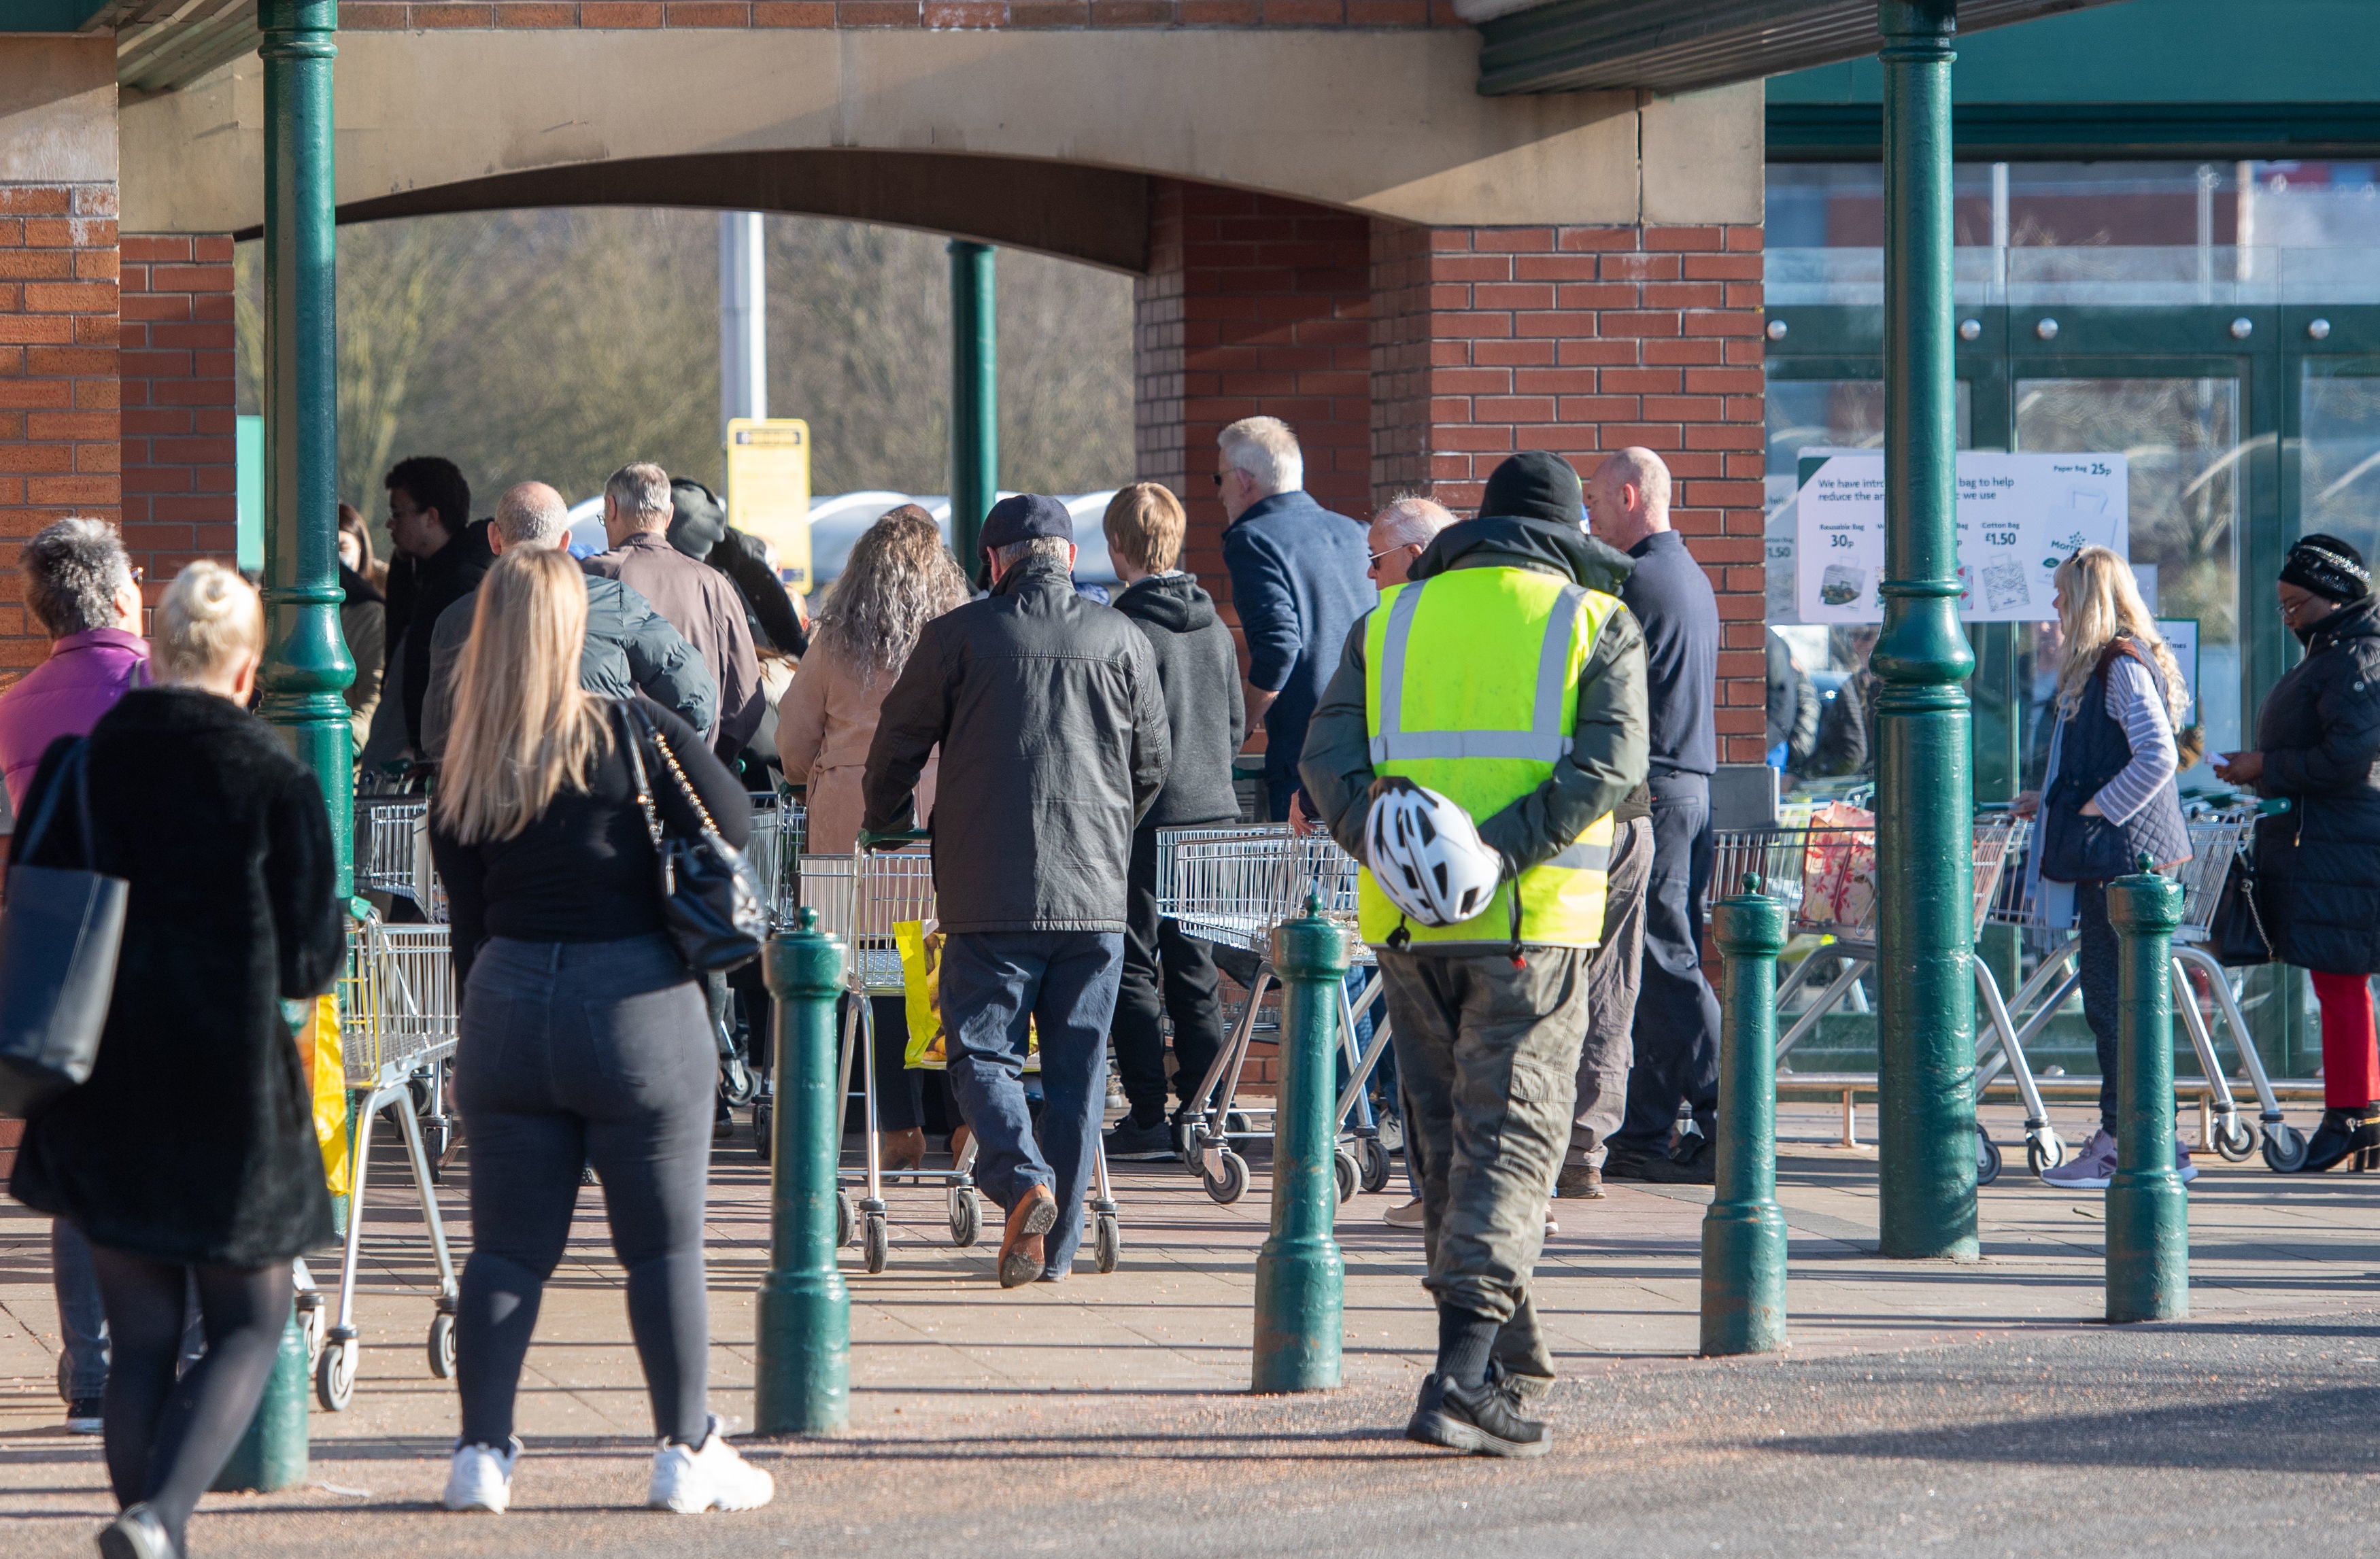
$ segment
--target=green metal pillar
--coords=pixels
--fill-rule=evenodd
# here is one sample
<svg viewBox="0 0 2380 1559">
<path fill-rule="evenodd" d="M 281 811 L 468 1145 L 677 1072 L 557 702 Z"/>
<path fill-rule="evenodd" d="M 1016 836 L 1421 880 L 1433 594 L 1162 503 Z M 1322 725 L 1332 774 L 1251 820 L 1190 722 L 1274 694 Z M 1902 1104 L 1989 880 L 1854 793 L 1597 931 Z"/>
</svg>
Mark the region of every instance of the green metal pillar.
<svg viewBox="0 0 2380 1559">
<path fill-rule="evenodd" d="M 1284 988 L 1270 1234 L 1259 1251 L 1256 1275 L 1253 1391 L 1282 1393 L 1332 1389 L 1341 1384 L 1344 1267 L 1332 1230 L 1336 1208 L 1334 1107 L 1338 1021 L 1348 957 L 1344 930 L 1322 917 L 1311 898 L 1304 914 L 1275 928 L 1272 959 Z"/>
<path fill-rule="evenodd" d="M 1877 788 L 1880 1250 L 1887 1257 L 1976 1259 L 1973 941 L 1969 676 L 1974 660 L 1959 625 L 1955 521 L 1950 73 L 1956 0 L 1879 0 L 1884 101 L 1886 477 L 1885 621 L 1871 663 L 1880 678 Z"/>
<path fill-rule="evenodd" d="M 344 597 L 337 575 L 334 166 L 333 153 L 333 64 L 337 17 L 335 0 L 262 0 L 258 11 L 264 101 L 263 300 L 265 320 L 264 409 L 266 647 L 259 675 L 261 711 L 321 781 L 337 855 L 337 895 L 352 893 L 352 743 L 343 691 L 354 678 L 338 616 Z M 217 1487 L 267 1493 L 300 1485 L 308 1469 L 307 1349 L 293 1312 L 263 1402 Z"/>
<path fill-rule="evenodd" d="M 952 535 L 954 552 L 971 577 L 978 570 L 978 543 L 985 515 L 997 499 L 999 481 L 996 291 L 993 247 L 955 239 L 947 246 L 951 260 L 953 359 L 952 430 Z"/>
<path fill-rule="evenodd" d="M 848 1417 L 849 1308 L 847 1289 L 837 1264 L 837 1175 L 843 1113 L 839 1092 L 833 1012 L 845 968 L 843 945 L 817 931 L 818 911 L 805 908 L 800 931 L 771 938 L 764 952 L 764 973 L 774 1005 L 775 1091 L 771 1168 L 771 1262 L 761 1289 L 758 1346 L 756 1429 L 765 1434 L 823 1433 L 843 1430 Z"/>
<path fill-rule="evenodd" d="M 1702 1225 L 1700 1351 L 1705 1357 L 1767 1352 L 1786 1347 L 1787 1229 L 1775 1196 L 1775 964 L 1786 940 L 1786 912 L 1782 900 L 1758 895 L 1757 878 L 1746 876 L 1742 893 L 1714 906 L 1714 934 L 1723 960 L 1722 1030 L 1714 1198 Z"/>
<path fill-rule="evenodd" d="M 2179 883 L 2155 873 L 2144 856 L 2140 873 L 2109 883 L 2107 907 L 2119 941 L 2118 1166 L 2106 1191 L 2106 1318 L 2112 1323 L 2181 1319 L 2189 1313 L 2187 1195 L 2177 1171 L 2174 1137 L 2173 1029 L 2170 939 L 2181 917 L 2184 894 Z"/>
</svg>

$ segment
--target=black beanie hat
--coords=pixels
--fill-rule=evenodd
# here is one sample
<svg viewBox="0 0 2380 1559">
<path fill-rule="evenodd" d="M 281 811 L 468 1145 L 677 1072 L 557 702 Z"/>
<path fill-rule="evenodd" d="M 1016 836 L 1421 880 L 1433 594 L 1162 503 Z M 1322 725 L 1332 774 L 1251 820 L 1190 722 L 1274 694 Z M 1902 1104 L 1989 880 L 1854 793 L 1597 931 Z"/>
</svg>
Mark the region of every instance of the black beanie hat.
<svg viewBox="0 0 2380 1559">
<path fill-rule="evenodd" d="M 1506 459 L 1490 474 L 1478 513 L 1480 516 L 1548 520 L 1583 529 L 1585 526 L 1582 483 L 1577 472 L 1565 459 L 1549 452 L 1529 451 Z"/>
<path fill-rule="evenodd" d="M 2341 604 L 2359 600 L 2370 593 L 2370 574 L 2358 550 L 2342 539 L 2317 532 L 2301 538 L 2290 547 L 2278 578 Z"/>
</svg>

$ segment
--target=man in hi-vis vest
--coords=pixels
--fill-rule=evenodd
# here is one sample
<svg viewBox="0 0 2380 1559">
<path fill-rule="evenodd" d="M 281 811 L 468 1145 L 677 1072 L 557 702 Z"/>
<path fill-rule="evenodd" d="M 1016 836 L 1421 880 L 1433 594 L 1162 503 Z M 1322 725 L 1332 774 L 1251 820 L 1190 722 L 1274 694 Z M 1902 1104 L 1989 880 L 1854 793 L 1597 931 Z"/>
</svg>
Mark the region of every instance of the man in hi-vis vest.
<svg viewBox="0 0 2380 1559">
<path fill-rule="evenodd" d="M 1424 1199 L 1427 1287 L 1438 1303 L 1440 1342 L 1436 1370 L 1424 1381 L 1408 1437 L 1472 1452 L 1528 1456 L 1548 1449 L 1548 1428 L 1525 1408 L 1551 1384 L 1552 1364 L 1528 1298 L 1548 1198 L 1569 1142 L 1594 948 L 1601 931 L 1613 808 L 1647 773 L 1646 683 L 1641 633 L 1617 595 L 1630 561 L 1585 531 L 1579 477 L 1559 457 L 1532 452 L 1505 462 L 1489 478 L 1479 518 L 1448 526 L 1354 631 L 1308 730 L 1300 771 L 1318 817 L 1361 863 L 1360 934 L 1380 952 L 1407 1126 Z"/>
</svg>

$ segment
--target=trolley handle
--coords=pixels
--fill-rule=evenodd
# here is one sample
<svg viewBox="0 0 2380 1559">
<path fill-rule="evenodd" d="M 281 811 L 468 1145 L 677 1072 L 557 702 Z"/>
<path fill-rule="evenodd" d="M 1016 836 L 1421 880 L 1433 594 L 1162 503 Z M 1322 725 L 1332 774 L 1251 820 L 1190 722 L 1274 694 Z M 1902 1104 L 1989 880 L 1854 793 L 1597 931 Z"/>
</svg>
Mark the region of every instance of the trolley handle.
<svg viewBox="0 0 2380 1559">
<path fill-rule="evenodd" d="M 930 829 L 912 828 L 878 831 L 861 829 L 857 839 L 857 845 L 862 853 L 898 848 L 906 844 L 929 841 Z"/>
</svg>

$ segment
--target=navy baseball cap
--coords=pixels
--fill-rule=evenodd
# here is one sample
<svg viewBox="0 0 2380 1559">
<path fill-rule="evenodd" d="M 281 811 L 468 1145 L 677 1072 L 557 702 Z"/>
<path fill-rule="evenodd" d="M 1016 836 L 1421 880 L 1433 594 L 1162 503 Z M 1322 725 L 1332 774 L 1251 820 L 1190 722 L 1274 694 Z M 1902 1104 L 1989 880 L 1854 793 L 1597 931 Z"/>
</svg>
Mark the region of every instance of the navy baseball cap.
<svg viewBox="0 0 2380 1559">
<path fill-rule="evenodd" d="M 980 535 L 979 549 L 984 554 L 1038 538 L 1053 538 L 1071 541 L 1075 538 L 1072 518 L 1065 507 L 1053 498 L 1028 493 L 1014 495 L 996 503 L 988 514 Z"/>
</svg>

